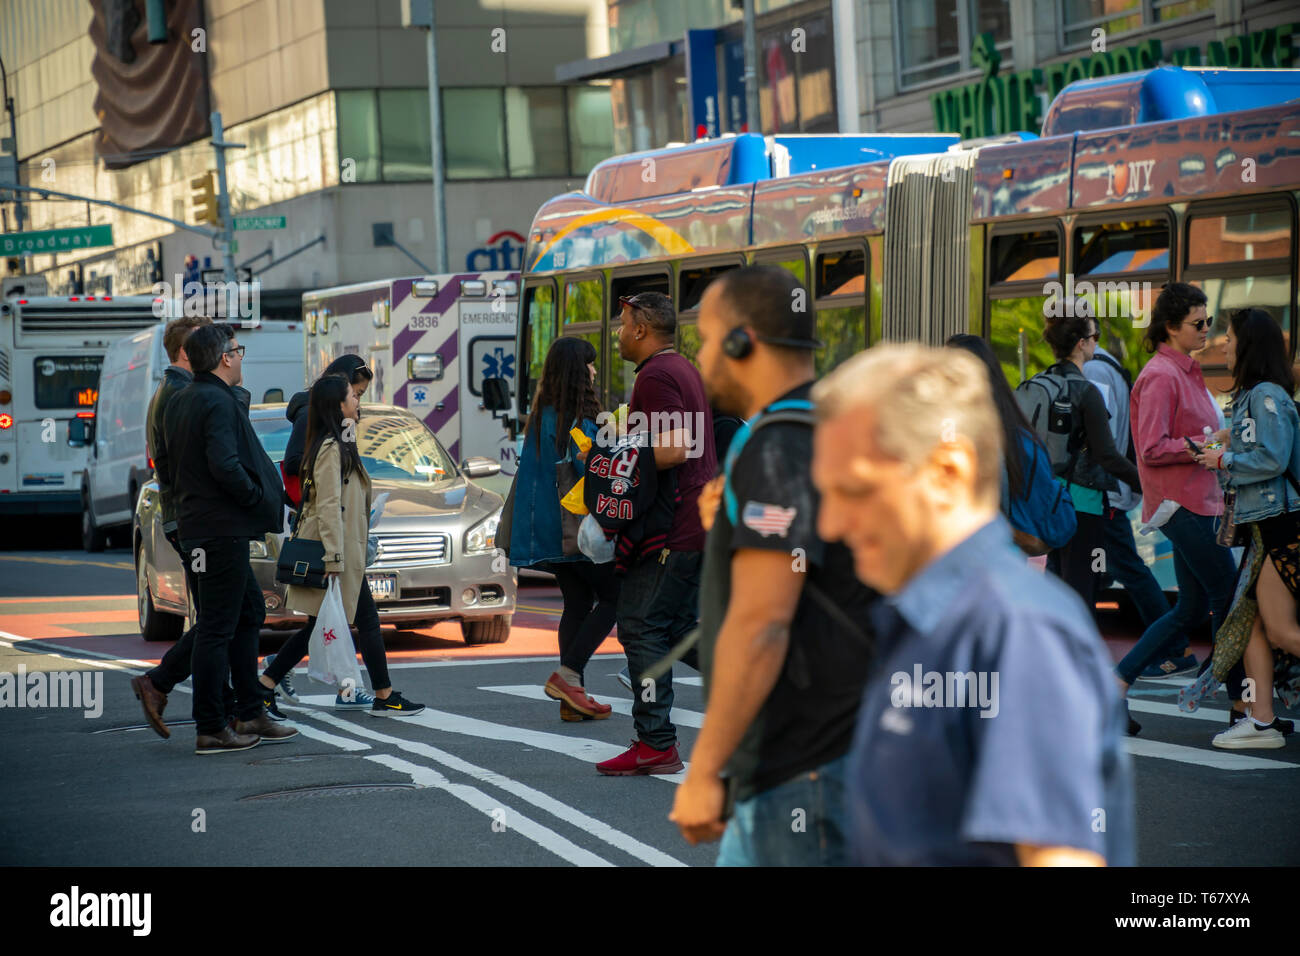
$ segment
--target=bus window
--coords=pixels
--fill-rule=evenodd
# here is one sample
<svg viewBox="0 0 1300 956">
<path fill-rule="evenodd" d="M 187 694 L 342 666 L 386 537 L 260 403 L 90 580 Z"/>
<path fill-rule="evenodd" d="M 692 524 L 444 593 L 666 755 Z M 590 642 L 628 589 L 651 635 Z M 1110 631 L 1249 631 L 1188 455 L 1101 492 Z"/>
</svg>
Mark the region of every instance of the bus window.
<svg viewBox="0 0 1300 956">
<path fill-rule="evenodd" d="M 1198 214 L 1194 207 L 1188 218 L 1185 280 L 1201 289 L 1207 296 L 1207 314 L 1214 319 L 1205 348 L 1192 356 L 1200 362 L 1211 393 L 1220 392 L 1232 386 L 1223 352 L 1230 313 L 1249 306 L 1266 310 L 1281 325 L 1288 349 L 1292 332 L 1291 275 L 1290 261 L 1293 227 L 1290 205 L 1284 203 L 1243 210 L 1239 201 L 1230 213 Z"/>
<path fill-rule="evenodd" d="M 1043 339 L 1044 322 L 1043 311 L 1048 296 L 1035 296 L 1024 298 L 993 299 L 990 303 L 990 343 L 1012 388 L 1053 364 L 1054 358 L 1050 348 Z"/>
<path fill-rule="evenodd" d="M 1082 226 L 1075 231 L 1075 277 L 1086 275 L 1110 275 L 1149 271 L 1169 271 L 1170 232 L 1168 219 L 1163 218 Z"/>
<path fill-rule="evenodd" d="M 697 309 L 704 292 L 710 282 L 724 272 L 740 267 L 741 262 L 738 260 L 710 265 L 694 265 L 684 264 L 679 273 L 677 310 L 679 314 Z"/>
<path fill-rule="evenodd" d="M 516 391 L 520 414 L 527 415 L 535 386 L 539 380 L 547 352 L 556 335 L 555 318 L 554 286 L 547 280 L 545 284 L 529 286 L 526 290 L 522 313 L 526 324 L 526 331 L 522 339 L 525 354 L 520 366 L 525 377 Z"/>
<path fill-rule="evenodd" d="M 807 261 L 804 248 L 800 247 L 796 249 L 787 249 L 759 252 L 754 256 L 753 265 L 776 265 L 789 271 L 803 284 L 807 287 Z"/>
<path fill-rule="evenodd" d="M 989 272 L 989 284 L 1024 281 L 1046 281 L 1058 278 L 1060 270 L 1060 236 L 1056 230 L 1044 230 L 1020 234 L 995 235 L 991 241 Z"/>
<path fill-rule="evenodd" d="M 564 336 L 580 338 L 590 343 L 594 349 L 596 357 L 597 375 L 595 385 L 598 397 L 600 395 L 602 376 L 608 374 L 601 368 L 602 342 L 602 329 L 600 323 L 567 324 L 564 330 Z"/>
<path fill-rule="evenodd" d="M 699 368 L 698 355 L 700 348 L 700 338 L 697 324 L 693 321 L 687 323 L 678 323 L 678 338 L 677 351 Z"/>
<path fill-rule="evenodd" d="M 846 249 L 819 253 L 816 258 L 816 297 L 844 295 L 865 295 L 865 271 L 866 261 L 864 252 L 858 249 Z"/>
<path fill-rule="evenodd" d="M 818 308 L 816 315 L 815 335 L 824 343 L 824 348 L 815 353 L 815 370 L 818 377 L 825 375 L 845 360 L 866 347 L 866 321 L 865 302 L 855 305 L 830 308 Z"/>
<path fill-rule="evenodd" d="M 574 323 L 600 322 L 604 319 L 603 304 L 603 290 L 601 278 L 582 279 L 565 283 L 565 300 L 563 324 L 567 326 Z"/>
</svg>

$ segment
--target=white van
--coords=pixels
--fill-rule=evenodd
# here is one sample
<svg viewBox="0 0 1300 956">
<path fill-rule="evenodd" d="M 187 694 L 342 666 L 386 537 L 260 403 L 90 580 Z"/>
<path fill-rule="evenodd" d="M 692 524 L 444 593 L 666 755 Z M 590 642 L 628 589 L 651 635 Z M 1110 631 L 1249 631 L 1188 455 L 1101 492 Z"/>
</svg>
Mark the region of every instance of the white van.
<svg viewBox="0 0 1300 956">
<path fill-rule="evenodd" d="M 147 413 L 150 402 L 169 364 L 163 346 L 164 321 L 113 343 L 106 352 L 101 369 L 90 454 L 81 489 L 83 547 L 88 551 L 103 550 L 109 530 L 129 528 L 140 488 L 153 477 L 153 467 L 147 452 Z M 258 327 L 238 329 L 239 342 L 247 347 L 243 365 L 244 385 L 255 403 L 283 401 L 303 386 L 303 334 L 300 322 L 263 321 Z"/>
</svg>

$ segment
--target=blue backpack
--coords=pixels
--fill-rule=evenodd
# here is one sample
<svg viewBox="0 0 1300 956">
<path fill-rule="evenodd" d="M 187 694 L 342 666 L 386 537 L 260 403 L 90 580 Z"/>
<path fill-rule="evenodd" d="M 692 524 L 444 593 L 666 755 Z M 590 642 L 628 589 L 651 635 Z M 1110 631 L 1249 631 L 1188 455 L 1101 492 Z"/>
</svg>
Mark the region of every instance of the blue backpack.
<svg viewBox="0 0 1300 956">
<path fill-rule="evenodd" d="M 1012 501 L 1004 470 L 1002 486 L 1002 510 L 1016 534 L 1015 539 L 1018 546 L 1029 555 L 1036 556 L 1065 545 L 1075 535 L 1077 520 L 1072 500 L 1063 481 L 1057 479 L 1047 452 L 1030 434 L 1021 433 L 1020 438 L 1020 451 L 1023 464 L 1024 486 L 1021 496 Z"/>
</svg>

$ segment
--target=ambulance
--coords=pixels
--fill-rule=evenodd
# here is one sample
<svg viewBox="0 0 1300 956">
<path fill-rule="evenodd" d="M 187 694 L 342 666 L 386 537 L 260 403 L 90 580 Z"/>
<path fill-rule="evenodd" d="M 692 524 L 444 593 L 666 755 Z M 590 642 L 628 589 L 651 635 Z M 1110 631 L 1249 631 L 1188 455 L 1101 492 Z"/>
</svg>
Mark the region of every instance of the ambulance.
<svg viewBox="0 0 1300 956">
<path fill-rule="evenodd" d="M 362 403 L 390 404 L 408 409 L 424 422 L 457 463 L 473 457 L 486 457 L 500 464 L 500 473 L 476 482 L 504 496 L 517 469 L 515 444 L 484 404 L 482 385 L 484 378 L 505 378 L 513 399 L 516 376 L 515 339 L 518 303 L 518 272 L 493 271 L 387 279 L 306 292 L 303 297 L 305 369 L 309 384 L 335 359 L 350 352 L 362 356 L 375 374 Z"/>
</svg>

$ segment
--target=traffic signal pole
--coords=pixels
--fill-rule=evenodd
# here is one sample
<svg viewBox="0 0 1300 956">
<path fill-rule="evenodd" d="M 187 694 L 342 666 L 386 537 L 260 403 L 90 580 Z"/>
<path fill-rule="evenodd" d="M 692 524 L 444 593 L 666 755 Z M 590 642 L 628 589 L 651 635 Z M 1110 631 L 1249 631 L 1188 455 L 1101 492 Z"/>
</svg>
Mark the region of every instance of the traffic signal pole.
<svg viewBox="0 0 1300 956">
<path fill-rule="evenodd" d="M 235 282 L 237 278 L 232 247 L 234 230 L 227 187 L 225 149 L 245 149 L 245 144 L 224 142 L 221 114 L 218 110 L 210 115 L 212 134 L 211 142 L 216 154 L 216 166 L 218 191 L 217 196 L 220 223 L 223 259 L 223 278 L 226 283 Z"/>
</svg>

